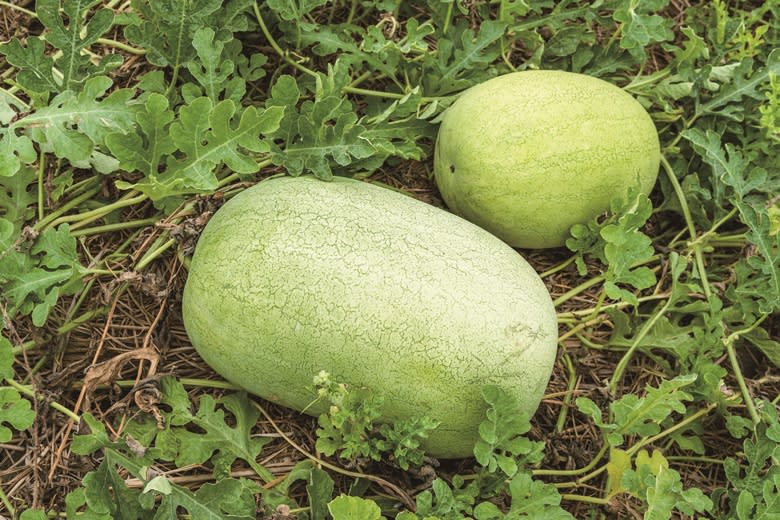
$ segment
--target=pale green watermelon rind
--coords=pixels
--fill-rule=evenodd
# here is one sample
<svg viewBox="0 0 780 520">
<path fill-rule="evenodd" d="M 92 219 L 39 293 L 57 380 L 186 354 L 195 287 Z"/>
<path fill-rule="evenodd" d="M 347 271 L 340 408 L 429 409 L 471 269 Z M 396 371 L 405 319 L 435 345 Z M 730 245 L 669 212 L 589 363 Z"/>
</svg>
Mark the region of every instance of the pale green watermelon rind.
<svg viewBox="0 0 780 520">
<path fill-rule="evenodd" d="M 559 71 L 525 71 L 501 76 L 469 89 L 445 112 L 438 135 L 434 159 L 434 172 L 437 185 L 449 209 L 496 235 L 514 247 L 527 248 L 559 247 L 564 244 L 572 225 L 586 222 L 608 210 L 612 198 L 625 196 L 631 186 L 638 186 L 645 195 L 651 192 L 656 181 L 660 159 L 660 146 L 656 129 L 648 113 L 630 94 L 607 82 L 590 76 Z"/>
<path fill-rule="evenodd" d="M 557 320 L 550 296 L 536 272 L 519 254 L 490 234 L 456 216 L 390 190 L 347 179 L 326 182 L 306 177 L 268 180 L 246 190 L 225 204 L 212 218 L 197 243 L 183 297 L 183 312 L 185 327 L 198 353 L 222 377 L 264 398 L 315 415 L 323 411 L 322 405 L 308 408 L 315 396 L 311 388 L 312 377 L 324 369 L 336 380 L 373 389 L 385 398 L 384 421 L 424 414 L 443 422 L 424 445 L 431 455 L 446 458 L 470 456 L 486 408 L 479 391 L 484 384 L 497 384 L 513 393 L 526 413 L 534 414 L 548 382 L 557 351 Z"/>
</svg>

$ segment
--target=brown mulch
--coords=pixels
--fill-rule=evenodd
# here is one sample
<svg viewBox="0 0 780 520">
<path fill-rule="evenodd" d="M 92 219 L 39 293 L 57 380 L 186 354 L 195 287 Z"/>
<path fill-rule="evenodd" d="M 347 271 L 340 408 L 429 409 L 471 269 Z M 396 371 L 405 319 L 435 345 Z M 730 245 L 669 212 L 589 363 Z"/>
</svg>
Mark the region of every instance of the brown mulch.
<svg viewBox="0 0 780 520">
<path fill-rule="evenodd" d="M 146 399 L 154 397 L 154 380 L 167 373 L 180 378 L 221 381 L 193 350 L 184 330 L 180 311 L 181 293 L 186 275 L 180 260 L 172 251 L 153 262 L 142 274 L 131 271 L 130 262 L 123 256 L 109 266 L 116 274 L 112 280 L 105 277 L 96 280 L 79 308 L 68 297 L 59 303 L 45 329 L 35 329 L 26 318 L 13 324 L 12 339 L 17 345 L 34 340 L 37 346 L 25 352 L 17 366 L 17 381 L 32 382 L 40 394 L 34 403 L 37 415 L 34 426 L 0 447 L 0 486 L 14 504 L 64 511 L 64 496 L 79 486 L 84 475 L 97 467 L 98 458 L 73 455 L 68 446 L 79 429 L 47 404 L 51 400 L 79 413 L 90 411 L 115 434 L 133 417 L 154 411 Z M 606 409 L 611 399 L 605 385 L 622 353 L 588 348 L 571 336 L 563 344 L 574 364 L 576 380 L 570 393 L 569 370 L 559 358 L 548 387 L 548 396 L 533 419 L 532 438 L 546 441 L 546 457 L 541 466 L 547 469 L 572 469 L 586 466 L 601 447 L 602 437 L 597 428 L 566 402 L 567 397 L 588 396 Z M 403 190 L 425 202 L 440 207 L 444 206 L 430 176 L 430 164 L 409 161 L 376 173 L 372 179 Z M 290 410 L 264 403 L 277 425 L 298 444 L 313 452 L 315 420 Z M 706 493 L 724 484 L 725 478 L 717 465 L 687 461 L 673 466 L 683 475 L 685 487 L 698 487 Z M 645 385 L 657 385 L 662 375 L 655 363 L 638 354 L 624 376 L 625 385 L 618 394 L 641 392 Z M 278 477 L 286 474 L 303 455 L 279 438 L 266 447 L 260 462 Z M 739 453 L 742 445 L 730 436 L 719 421 L 712 420 L 703 436 L 709 457 L 720 459 Z M 219 197 L 204 198 L 196 215 L 175 226 L 173 234 L 185 251 L 190 249 L 205 220 L 198 217 L 219 207 Z M 780 380 L 764 380 L 763 363 L 752 350 L 742 353 L 750 385 L 777 396 Z M 429 476 L 397 472 L 383 465 L 372 465 L 363 469 L 389 479 L 409 494 L 430 481 Z M 131 234 L 127 233 L 101 234 L 82 241 L 92 258 L 110 256 Z M 12 10 L 1 9 L 0 32 L 4 35 L 38 34 L 41 28 Z M 545 279 L 553 298 L 582 282 L 573 265 Z M 568 258 L 566 250 L 522 252 L 539 273 Z M 171 224 L 161 223 L 146 230 L 133 240 L 130 250 L 136 259 L 146 253 L 154 237 Z M 195 468 L 173 474 L 173 481 L 194 487 L 212 478 L 209 468 Z M 622 499 L 611 504 L 607 515 L 616 518 L 641 518 L 631 501 Z M 561 312 L 592 307 L 597 301 L 599 286 L 566 303 Z M 120 81 L 132 84 L 145 66 L 139 58 L 127 55 Z M 436 471 L 443 476 L 470 471 L 469 461 L 446 461 Z M 567 492 L 599 496 L 604 482 L 603 476 Z M 55 326 L 92 311 L 102 311 L 70 330 L 58 331 Z M 577 518 L 586 518 L 594 506 L 567 501 L 563 504 Z M 216 395 L 225 391 L 204 386 L 189 386 L 190 397 L 195 400 L 205 393 Z M 132 219 L 152 214 L 152 207 L 131 208 L 124 217 Z M 600 339 L 610 334 L 607 322 L 587 332 Z M 684 0 L 673 0 L 667 9 L 680 13 L 690 5 Z M 238 463 L 232 468 L 235 476 L 255 476 L 252 471 Z M 666 55 L 660 54 L 651 58 L 650 68 L 662 68 Z M 273 435 L 275 428 L 263 418 L 258 429 Z M 562 410 L 569 409 L 561 428 L 556 427 Z M 519 62 L 523 59 L 522 48 L 512 57 Z M 0 519 L 7 513 L 0 503 Z"/>
<path fill-rule="evenodd" d="M 141 274 L 129 270 L 121 261 L 111 267 L 117 271 L 113 281 L 102 277 L 94 283 L 81 308 L 74 310 L 67 299 L 56 308 L 50 323 L 63 323 L 67 317 L 98 309 L 106 310 L 62 335 L 53 326 L 35 331 L 25 319 L 14 325 L 17 343 L 35 339 L 38 347 L 25 351 L 18 381 L 29 376 L 41 393 L 35 404 L 38 416 L 34 427 L 0 448 L 0 483 L 14 502 L 63 511 L 65 497 L 98 462 L 95 458 L 73 455 L 68 448 L 77 428 L 60 413 L 46 405 L 49 398 L 79 413 L 89 411 L 108 426 L 115 435 L 129 419 L 153 409 L 145 406 L 145 393 L 132 391 L 137 382 L 153 380 L 168 373 L 184 379 L 220 380 L 192 349 L 182 324 L 180 303 L 186 272 L 173 252 L 156 260 Z M 596 427 L 563 401 L 567 397 L 588 396 L 606 409 L 610 398 L 605 385 L 622 353 L 587 348 L 573 336 L 563 342 L 576 370 L 576 381 L 570 393 L 568 370 L 559 358 L 548 388 L 548 395 L 533 420 L 531 437 L 547 443 L 544 469 L 574 469 L 588 464 L 601 446 L 602 438 Z M 371 179 L 404 190 L 427 203 L 443 206 L 424 164 L 411 162 L 379 172 Z M 314 419 L 265 403 L 277 424 L 299 444 L 313 451 Z M 620 394 L 641 391 L 646 384 L 657 384 L 662 375 L 659 369 L 648 359 L 638 354 L 626 373 Z M 707 492 L 723 484 L 724 476 L 714 465 L 686 462 L 678 468 L 688 486 L 698 487 Z M 302 456 L 280 438 L 266 447 L 261 462 L 276 475 L 283 476 Z M 705 434 L 709 457 L 720 458 L 733 455 L 742 448 L 713 420 Z M 410 492 L 430 481 L 374 464 L 363 469 L 383 475 Z M 545 280 L 554 298 L 582 281 L 572 266 Z M 523 252 L 539 273 L 568 258 L 565 250 Z M 121 234 L 101 235 L 84 242 L 93 256 L 104 257 L 127 238 Z M 175 473 L 176 482 L 196 486 L 210 478 L 208 467 Z M 598 287 L 566 303 L 562 311 L 588 308 L 596 303 Z M 437 470 L 441 476 L 470 470 L 468 461 L 445 461 Z M 138 259 L 158 229 L 151 227 L 133 241 L 134 255 Z M 203 222 L 186 221 L 178 236 L 187 247 Z M 604 481 L 601 477 L 568 492 L 598 496 Z M 630 500 L 615 501 L 610 513 L 625 518 L 635 517 Z M 582 517 L 594 506 L 566 501 L 565 506 L 577 517 Z M 195 400 L 204 393 L 219 394 L 223 389 L 189 386 L 190 397 Z M 593 337 L 606 337 L 610 328 L 605 325 L 588 332 Z M 563 407 L 570 407 L 561 428 L 555 428 Z M 252 475 L 242 465 L 235 464 L 236 475 Z M 259 429 L 273 434 L 273 427 L 264 420 Z"/>
</svg>

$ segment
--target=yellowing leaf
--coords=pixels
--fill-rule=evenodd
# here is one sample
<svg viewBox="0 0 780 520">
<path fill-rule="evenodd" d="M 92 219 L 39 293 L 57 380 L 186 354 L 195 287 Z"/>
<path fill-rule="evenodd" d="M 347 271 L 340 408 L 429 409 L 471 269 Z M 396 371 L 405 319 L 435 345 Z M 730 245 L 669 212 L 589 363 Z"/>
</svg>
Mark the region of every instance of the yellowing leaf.
<svg viewBox="0 0 780 520">
<path fill-rule="evenodd" d="M 358 497 L 342 495 L 333 500 L 328 504 L 328 508 L 334 520 L 381 520 L 381 511 L 376 502 Z"/>
<path fill-rule="evenodd" d="M 647 450 L 640 450 L 637 455 L 635 461 L 637 468 L 644 465 L 648 466 L 653 475 L 658 476 L 661 470 L 669 467 L 668 461 L 659 450 L 653 450 L 652 456 L 648 454 Z"/>
<path fill-rule="evenodd" d="M 631 456 L 624 450 L 617 448 L 610 448 L 609 462 L 607 464 L 607 471 L 609 478 L 610 487 L 608 491 L 608 496 L 612 496 L 616 494 L 624 491 L 621 482 L 623 476 L 626 471 L 631 469 Z"/>
</svg>

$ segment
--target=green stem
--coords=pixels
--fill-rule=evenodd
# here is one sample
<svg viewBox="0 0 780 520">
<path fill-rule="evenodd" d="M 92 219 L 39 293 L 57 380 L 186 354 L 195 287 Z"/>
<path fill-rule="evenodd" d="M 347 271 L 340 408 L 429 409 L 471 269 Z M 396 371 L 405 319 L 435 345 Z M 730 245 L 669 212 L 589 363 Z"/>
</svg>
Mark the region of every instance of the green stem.
<svg viewBox="0 0 780 520">
<path fill-rule="evenodd" d="M 539 274 L 540 278 L 545 278 L 562 270 L 567 267 L 576 260 L 576 255 L 573 255 L 566 260 L 562 262 Z"/>
<path fill-rule="evenodd" d="M 559 20 L 562 21 L 578 17 L 582 14 L 592 10 L 592 8 L 589 3 L 584 7 L 575 8 L 567 12 L 555 12 L 562 5 L 566 5 L 560 2 L 548 16 L 529 16 L 527 20 L 512 27 L 513 31 L 519 34 L 523 32 L 533 30 Z"/>
<path fill-rule="evenodd" d="M 96 177 L 88 177 L 80 181 L 74 183 L 63 190 L 63 194 L 72 197 L 77 196 L 84 191 L 100 184 L 100 179 Z"/>
<path fill-rule="evenodd" d="M 636 350 L 641 342 L 654 326 L 661 317 L 666 313 L 672 301 L 669 297 L 659 311 L 654 314 L 651 319 L 645 322 L 642 328 L 633 341 L 629 349 L 624 354 L 617 365 L 612 375 L 608 388 L 611 393 L 615 393 L 618 383 L 621 379 L 622 375 Z"/>
<path fill-rule="evenodd" d="M 747 327 L 731 333 L 724 341 L 727 351 L 729 360 L 733 370 L 746 406 L 754 424 L 760 423 L 760 417 L 749 391 L 738 361 L 734 345 L 741 335 L 747 334 L 763 322 L 769 315 L 766 314 Z"/>
<path fill-rule="evenodd" d="M 293 60 L 287 54 L 279 45 L 273 37 L 268 29 L 260 11 L 256 1 L 253 5 L 253 11 L 263 34 L 276 53 L 286 62 L 302 72 L 315 77 L 318 76 L 316 72 Z"/>
<path fill-rule="evenodd" d="M 65 316 L 65 321 L 67 322 L 71 321 L 76 313 L 80 311 L 91 291 L 97 279 L 93 278 L 88 281 L 80 291 L 80 294 L 76 297 L 75 301 L 68 310 Z M 54 352 L 54 356 L 60 356 L 68 346 L 68 333 L 58 336 L 57 346 Z"/>
<path fill-rule="evenodd" d="M 713 225 L 710 230 L 704 233 L 692 242 L 695 243 L 703 241 L 707 238 L 712 235 L 724 224 L 730 220 L 739 213 L 739 209 L 735 207 L 724 216 L 715 223 Z"/>
<path fill-rule="evenodd" d="M 594 341 L 587 337 L 583 333 L 578 332 L 574 335 L 582 344 L 589 348 L 597 350 L 607 350 L 607 344 L 600 344 Z"/>
<path fill-rule="evenodd" d="M 610 49 L 612 45 L 619 37 L 622 33 L 623 25 L 621 24 L 619 25 L 618 25 L 616 29 L 611 36 L 604 47 L 605 50 Z"/>
<path fill-rule="evenodd" d="M 139 271 L 143 270 L 146 266 L 162 254 L 171 247 L 176 244 L 176 239 L 172 238 L 161 245 L 148 253 L 140 260 L 136 266 L 136 270 Z"/>
<path fill-rule="evenodd" d="M 641 440 L 626 450 L 629 455 L 633 455 L 646 445 L 651 444 L 671 434 L 672 433 L 685 427 L 691 423 L 696 421 L 702 417 L 705 416 L 718 406 L 718 403 L 711 403 L 706 407 L 701 409 L 670 427 L 653 436 L 645 438 Z"/>
<path fill-rule="evenodd" d="M 683 228 L 676 232 L 672 238 L 672 240 L 667 244 L 667 248 L 671 249 L 680 241 L 682 237 L 688 233 L 687 229 Z"/>
<path fill-rule="evenodd" d="M 596 307 L 589 308 L 573 311 L 558 313 L 558 320 L 564 319 L 592 315 L 594 310 Z M 660 293 L 637 298 L 638 302 L 642 303 L 655 300 L 664 299 L 669 297 L 669 293 Z M 614 303 L 600 306 L 600 311 L 602 312 L 608 309 L 619 309 L 631 306 L 633 304 L 622 301 Z"/>
<path fill-rule="evenodd" d="M 346 24 L 351 24 L 353 20 L 355 15 L 358 2 L 357 0 L 351 0 L 351 3 L 349 12 L 346 20 Z"/>
<path fill-rule="evenodd" d="M 556 432 L 561 433 L 563 430 L 568 413 L 576 386 L 577 373 L 571 358 L 564 348 L 562 355 L 562 358 L 567 370 L 568 376 L 567 393 L 563 400 L 563 404 L 556 423 Z"/>
<path fill-rule="evenodd" d="M 68 333 L 80 325 L 108 312 L 108 306 L 104 306 L 86 312 L 78 317 L 73 319 L 57 328 L 56 335 L 59 336 Z M 15 356 L 23 352 L 32 350 L 45 343 L 51 338 L 45 337 L 35 340 L 31 340 L 13 348 L 11 353 Z"/>
<path fill-rule="evenodd" d="M 714 244 L 719 245 L 722 243 L 738 243 L 744 246 L 747 239 L 746 237 L 746 233 L 742 232 L 743 233 L 720 234 L 712 238 L 708 242 L 708 244 L 716 243 Z"/>
<path fill-rule="evenodd" d="M 607 320 L 608 317 L 603 313 L 588 320 L 579 322 L 577 325 L 571 328 L 566 332 L 559 335 L 558 339 L 559 343 L 569 338 L 569 337 L 577 335 L 581 331 L 591 326 L 598 325 Z"/>
<path fill-rule="evenodd" d="M 355 87 L 367 79 L 371 77 L 373 73 L 370 71 L 366 71 L 351 82 L 350 81 L 349 87 Z"/>
<path fill-rule="evenodd" d="M 53 221 L 50 225 L 55 227 L 63 223 L 86 221 L 91 221 L 105 216 L 118 209 L 134 205 L 148 200 L 148 195 L 144 194 L 133 196 L 136 192 L 132 190 L 115 202 L 90 211 L 72 215 L 65 215 Z"/>
<path fill-rule="evenodd" d="M 710 457 L 702 456 L 676 456 L 670 455 L 665 458 L 670 461 L 685 462 L 696 462 L 713 464 L 722 465 L 725 461 L 722 459 L 718 459 Z"/>
<path fill-rule="evenodd" d="M 152 217 L 150 218 L 109 224 L 87 228 L 79 229 L 71 231 L 71 235 L 75 237 L 93 235 L 121 230 L 130 229 L 152 225 L 160 221 L 160 218 L 156 217 Z"/>
<path fill-rule="evenodd" d="M 654 74 L 642 75 L 638 74 L 629 84 L 623 87 L 624 90 L 631 92 L 635 91 L 639 87 L 657 82 L 671 74 L 671 66 Z"/>
<path fill-rule="evenodd" d="M 661 157 L 661 164 L 669 180 L 673 187 L 679 202 L 681 206 L 688 231 L 691 238 L 691 245 L 695 258 L 697 268 L 702 284 L 705 295 L 708 300 L 712 295 L 704 262 L 701 243 L 696 243 L 697 236 L 691 213 L 681 186 L 670 164 L 663 154 Z"/>
<path fill-rule="evenodd" d="M 603 308 L 604 302 L 606 298 L 606 294 L 603 289 L 599 294 L 596 304 L 593 308 L 592 314 L 585 316 L 584 320 L 592 320 L 601 313 Z"/>
<path fill-rule="evenodd" d="M 18 11 L 30 17 L 37 18 L 37 14 L 33 11 L 27 9 L 13 3 L 8 2 L 4 0 L 0 0 L 0 6 L 4 6 Z"/>
<path fill-rule="evenodd" d="M 537 476 L 575 476 L 587 473 L 593 469 L 604 456 L 607 452 L 609 447 L 608 444 L 603 444 L 599 451 L 587 465 L 581 468 L 570 470 L 550 470 L 540 469 L 532 470 L 532 475 Z"/>
<path fill-rule="evenodd" d="M 134 47 L 122 42 L 110 39 L 102 38 L 98 38 L 95 43 L 102 45 L 119 49 L 124 51 L 130 54 L 137 55 L 143 55 L 147 54 L 147 50 Z"/>
<path fill-rule="evenodd" d="M 7 511 L 11 518 L 16 518 L 16 511 L 8 497 L 0 486 L 0 502 L 2 502 L 6 508 Z M 0 6 L 6 3 L 0 1 Z"/>
<path fill-rule="evenodd" d="M 588 289 L 602 282 L 607 278 L 603 274 L 589 279 L 560 296 L 553 301 L 554 305 L 557 307 L 561 304 L 569 300 L 575 296 L 584 292 Z M 654 255 L 644 260 L 633 264 L 632 263 L 631 268 L 642 266 L 655 262 L 661 259 L 662 255 Z M 596 310 L 600 307 L 597 305 Z"/>
<path fill-rule="evenodd" d="M 37 176 L 38 191 L 37 195 L 38 209 L 38 221 L 43 220 L 45 216 L 45 200 L 44 171 L 46 162 L 44 154 L 42 151 L 39 156 L 39 162 Z"/>
<path fill-rule="evenodd" d="M 516 72 L 517 68 L 510 62 L 509 58 L 509 54 L 506 48 L 506 43 L 505 38 L 503 35 L 500 39 L 500 55 L 504 63 L 512 72 Z"/>
<path fill-rule="evenodd" d="M 608 464 L 605 464 L 578 479 L 573 483 L 573 487 L 577 487 L 582 484 L 596 477 L 605 471 L 606 471 Z"/>
<path fill-rule="evenodd" d="M 402 99 L 406 94 L 369 90 L 356 87 L 346 86 L 342 88 L 342 92 L 362 95 L 366 96 L 379 97 L 391 99 Z"/>
<path fill-rule="evenodd" d="M 445 35 L 448 31 L 452 16 L 454 2 L 450 2 L 448 5 L 447 10 L 445 17 L 444 25 L 442 29 L 442 34 Z"/>
<path fill-rule="evenodd" d="M 561 494 L 561 499 L 565 500 L 582 502 L 597 505 L 605 505 L 609 504 L 609 498 L 592 497 L 583 495 L 569 494 Z"/>
<path fill-rule="evenodd" d="M 560 296 L 553 301 L 555 307 L 556 307 L 576 296 L 584 292 L 588 289 L 603 282 L 606 278 L 602 275 L 600 275 L 592 278 L 571 289 Z"/>
<path fill-rule="evenodd" d="M 46 400 L 46 396 L 42 394 L 37 394 L 32 388 L 20 384 L 10 378 L 6 378 L 6 383 L 18 391 L 30 397 L 39 399 L 40 400 Z M 69 409 L 54 401 L 49 401 L 48 404 L 54 409 L 62 413 L 72 419 L 75 423 L 79 423 L 80 417 Z"/>
<path fill-rule="evenodd" d="M 356 94 L 366 96 L 400 100 L 407 95 L 395 92 L 379 91 L 348 86 L 342 88 L 341 92 Z M 420 97 L 420 103 L 429 103 L 435 101 L 446 100 L 455 97 L 457 97 L 461 94 L 456 94 L 449 96 L 442 96 Z"/>
<path fill-rule="evenodd" d="M 33 227 L 36 231 L 40 231 L 46 227 L 54 220 L 63 214 L 78 206 L 84 202 L 90 199 L 100 191 L 100 187 L 98 186 L 83 193 L 76 197 L 75 197 L 64 204 L 57 209 L 48 214 L 45 218 L 37 222 Z"/>
<path fill-rule="evenodd" d="M 43 356 L 38 359 L 34 365 L 30 370 L 24 377 L 21 382 L 23 384 L 28 384 L 34 375 L 38 373 L 48 362 L 50 357 L 50 353 L 46 352 Z"/>
</svg>

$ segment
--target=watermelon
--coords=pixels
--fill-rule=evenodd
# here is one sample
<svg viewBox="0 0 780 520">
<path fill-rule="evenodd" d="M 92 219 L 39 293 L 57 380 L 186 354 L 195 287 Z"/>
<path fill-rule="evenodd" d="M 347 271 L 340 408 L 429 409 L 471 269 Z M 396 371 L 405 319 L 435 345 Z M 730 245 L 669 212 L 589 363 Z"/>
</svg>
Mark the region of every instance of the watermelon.
<svg viewBox="0 0 780 520">
<path fill-rule="evenodd" d="M 558 71 L 522 71 L 497 77 L 469 89 L 444 113 L 435 145 L 434 176 L 442 196 L 451 211 L 481 226 L 516 248 L 547 248 L 563 246 L 573 224 L 582 224 L 607 211 L 613 198 L 624 198 L 631 188 L 649 195 L 657 178 L 660 159 L 660 147 L 656 129 L 648 113 L 632 96 L 611 83 L 587 75 Z"/>
<path fill-rule="evenodd" d="M 533 415 L 548 384 L 557 350 L 557 321 L 550 295 L 535 270 L 514 250 L 484 230 L 455 215 L 389 189 L 343 177 L 326 182 L 310 177 L 283 177 L 263 181 L 235 196 L 216 212 L 200 236 L 190 266 L 182 301 L 185 328 L 197 352 L 221 377 L 263 398 L 316 416 L 326 409 L 312 387 L 312 378 L 322 370 L 331 374 L 331 379 L 356 388 L 366 388 L 383 398 L 383 422 L 426 416 L 441 422 L 424 446 L 431 455 L 444 458 L 469 457 L 487 408 L 480 394 L 483 385 L 499 385 L 517 399 L 520 411 Z"/>
</svg>

